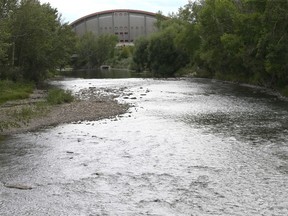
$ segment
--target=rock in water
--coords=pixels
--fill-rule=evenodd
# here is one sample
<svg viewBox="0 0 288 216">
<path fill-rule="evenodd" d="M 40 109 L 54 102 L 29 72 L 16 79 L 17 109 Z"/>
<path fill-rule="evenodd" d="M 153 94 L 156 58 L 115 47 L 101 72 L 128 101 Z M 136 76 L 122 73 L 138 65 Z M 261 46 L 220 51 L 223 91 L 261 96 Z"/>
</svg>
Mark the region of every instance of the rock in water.
<svg viewBox="0 0 288 216">
<path fill-rule="evenodd" d="M 12 188 L 22 190 L 29 190 L 33 189 L 31 186 L 18 184 L 5 184 L 3 185 L 7 188 Z"/>
</svg>

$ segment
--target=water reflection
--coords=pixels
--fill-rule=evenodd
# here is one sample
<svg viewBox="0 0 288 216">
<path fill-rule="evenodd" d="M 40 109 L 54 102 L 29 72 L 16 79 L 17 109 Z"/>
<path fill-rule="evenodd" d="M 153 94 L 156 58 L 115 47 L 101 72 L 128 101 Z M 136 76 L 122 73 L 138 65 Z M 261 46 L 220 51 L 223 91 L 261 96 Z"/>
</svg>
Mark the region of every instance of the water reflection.
<svg viewBox="0 0 288 216">
<path fill-rule="evenodd" d="M 62 70 L 61 75 L 68 77 L 75 77 L 87 79 L 102 79 L 106 78 L 108 79 L 131 78 L 145 78 L 152 77 L 150 76 L 152 75 L 147 72 L 141 72 L 141 73 L 130 70 L 124 69 L 118 69 L 113 68 L 109 69 L 105 69 L 99 70 L 101 69 L 85 70 L 81 70 L 63 71 Z"/>
</svg>

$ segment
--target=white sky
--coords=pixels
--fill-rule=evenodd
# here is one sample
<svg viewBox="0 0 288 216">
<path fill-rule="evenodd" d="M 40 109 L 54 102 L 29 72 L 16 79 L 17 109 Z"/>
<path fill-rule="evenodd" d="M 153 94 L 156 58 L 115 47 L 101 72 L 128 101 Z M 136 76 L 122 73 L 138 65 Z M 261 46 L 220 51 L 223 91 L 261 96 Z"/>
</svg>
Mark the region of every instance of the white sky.
<svg viewBox="0 0 288 216">
<path fill-rule="evenodd" d="M 57 8 L 59 13 L 62 14 L 62 18 L 63 18 L 65 22 L 72 22 L 80 18 L 89 14 L 97 12 L 106 10 L 119 9 L 129 9 L 142 10 L 156 13 L 161 10 L 165 16 L 172 12 L 177 12 L 179 8 L 183 6 L 188 3 L 188 0 L 137 0 L 139 1 L 133 0 L 40 0 L 41 3 L 49 3 L 53 8 Z"/>
</svg>

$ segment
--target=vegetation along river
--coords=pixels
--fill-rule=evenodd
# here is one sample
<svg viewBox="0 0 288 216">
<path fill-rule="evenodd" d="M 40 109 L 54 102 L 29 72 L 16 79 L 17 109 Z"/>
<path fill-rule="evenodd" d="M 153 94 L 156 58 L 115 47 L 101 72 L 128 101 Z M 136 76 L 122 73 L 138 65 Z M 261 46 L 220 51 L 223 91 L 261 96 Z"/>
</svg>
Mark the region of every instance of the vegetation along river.
<svg viewBox="0 0 288 216">
<path fill-rule="evenodd" d="M 202 79 L 172 79 L 164 80 L 134 78 L 130 79 L 69 79 L 53 83 L 66 89 L 70 89 L 76 94 L 81 94 L 86 91 L 115 97 L 120 102 L 133 104 L 128 113 L 114 118 L 91 122 L 77 122 L 44 129 L 39 131 L 10 136 L 0 143 L 0 215 L 118 215 L 122 216 L 153 215 L 201 216 L 210 215 L 278 215 L 288 215 L 288 102 L 258 88 Z"/>
</svg>

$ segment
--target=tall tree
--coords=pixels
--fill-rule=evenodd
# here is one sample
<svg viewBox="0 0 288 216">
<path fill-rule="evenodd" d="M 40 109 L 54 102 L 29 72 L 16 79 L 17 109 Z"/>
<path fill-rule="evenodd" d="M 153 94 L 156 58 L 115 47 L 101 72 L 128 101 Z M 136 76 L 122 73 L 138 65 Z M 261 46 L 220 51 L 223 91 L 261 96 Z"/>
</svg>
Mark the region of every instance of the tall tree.
<svg viewBox="0 0 288 216">
<path fill-rule="evenodd" d="M 180 68 L 185 66 L 189 61 L 188 53 L 184 48 L 177 43 L 177 39 L 184 29 L 184 27 L 180 21 L 173 19 L 165 21 L 162 25 L 162 31 L 155 34 L 151 38 L 148 47 L 148 56 L 149 68 L 155 75 L 160 76 L 173 76 Z"/>
<path fill-rule="evenodd" d="M 274 1 L 267 1 L 266 9 L 264 15 L 264 25 L 263 36 L 260 44 L 259 45 L 265 52 L 265 61 L 264 63 L 266 71 L 269 76 L 269 85 L 274 86 L 283 87 L 288 86 L 288 1 L 284 0 Z"/>
<path fill-rule="evenodd" d="M 39 82 L 46 78 L 48 70 L 52 70 L 64 64 L 63 63 L 72 52 L 72 47 L 74 39 L 71 28 L 66 24 L 62 24 L 57 10 L 53 8 L 48 4 L 42 4 L 37 0 L 22 0 L 14 16 L 13 23 L 13 28 L 12 35 L 15 46 L 15 51 L 13 53 L 11 58 L 15 60 L 14 65 L 22 69 L 24 78 L 38 82 Z"/>
<path fill-rule="evenodd" d="M 225 61 L 227 60 L 227 54 L 225 50 L 221 41 L 221 37 L 225 34 L 232 34 L 234 31 L 233 21 L 235 16 L 236 8 L 232 1 L 228 0 L 206 0 L 203 4 L 201 9 L 199 13 L 199 21 L 201 40 L 200 58 L 203 62 L 207 70 L 208 70 L 213 74 L 226 71 L 226 65 L 230 63 Z"/>
<path fill-rule="evenodd" d="M 138 38 L 135 43 L 135 47 L 133 55 L 133 62 L 135 63 L 136 67 L 135 69 L 138 71 L 144 71 L 148 69 L 149 68 L 149 64 L 148 53 L 149 55 L 148 49 L 149 43 L 149 39 L 145 37 L 140 37 L 142 38 Z"/>
<path fill-rule="evenodd" d="M 11 33 L 9 28 L 10 20 L 11 22 L 11 17 L 17 6 L 17 0 L 0 0 L 0 64 L 3 63 L 1 64 L 5 63 L 3 61 L 7 60 L 7 53 L 9 46 L 11 46 L 9 39 L 10 39 Z"/>
<path fill-rule="evenodd" d="M 77 67 L 84 67 L 90 69 L 100 66 L 106 62 L 104 61 L 106 61 L 113 56 L 113 53 L 118 40 L 116 35 L 103 35 L 97 36 L 92 33 L 93 32 L 88 32 L 79 39 L 77 47 L 78 59 L 77 63 Z"/>
</svg>

